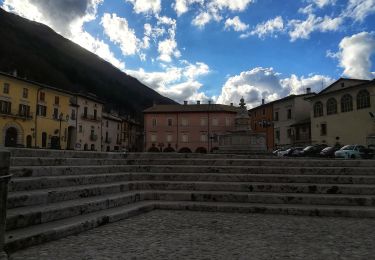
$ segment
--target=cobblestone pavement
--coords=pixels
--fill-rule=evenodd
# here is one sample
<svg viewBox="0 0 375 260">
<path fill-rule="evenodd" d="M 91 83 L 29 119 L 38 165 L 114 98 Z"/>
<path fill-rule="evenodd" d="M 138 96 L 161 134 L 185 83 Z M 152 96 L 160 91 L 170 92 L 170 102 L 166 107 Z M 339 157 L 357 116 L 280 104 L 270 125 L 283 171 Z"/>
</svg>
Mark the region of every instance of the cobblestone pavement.
<svg viewBox="0 0 375 260">
<path fill-rule="evenodd" d="M 262 259 L 266 260 L 279 259 L 300 259 L 307 260 L 312 259 L 323 260 L 346 259 L 354 260 L 359 259 L 375 259 L 375 219 L 336 218 L 251 214 L 219 213 L 183 211 L 166 211 L 159 210 L 103 226 L 86 232 L 17 252 L 10 256 L 10 260 L 19 260 L 36 259 L 40 260 L 79 259 L 222 259 Z"/>
</svg>

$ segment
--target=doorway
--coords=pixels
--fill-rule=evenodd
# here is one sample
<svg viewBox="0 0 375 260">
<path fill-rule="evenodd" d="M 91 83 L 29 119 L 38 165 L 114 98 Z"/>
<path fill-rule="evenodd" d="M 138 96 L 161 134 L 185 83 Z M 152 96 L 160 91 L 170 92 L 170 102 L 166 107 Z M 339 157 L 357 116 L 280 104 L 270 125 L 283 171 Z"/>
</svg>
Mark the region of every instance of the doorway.
<svg viewBox="0 0 375 260">
<path fill-rule="evenodd" d="M 46 148 L 47 144 L 47 134 L 48 133 L 44 132 L 42 134 L 42 148 Z"/>
<path fill-rule="evenodd" d="M 26 146 L 27 148 L 31 148 L 32 144 L 32 136 L 30 135 L 29 134 L 26 138 Z"/>
<path fill-rule="evenodd" d="M 14 127 L 10 127 L 6 130 L 5 139 L 5 146 L 10 147 L 16 147 L 17 145 L 17 135 L 18 133 L 16 128 Z"/>
</svg>

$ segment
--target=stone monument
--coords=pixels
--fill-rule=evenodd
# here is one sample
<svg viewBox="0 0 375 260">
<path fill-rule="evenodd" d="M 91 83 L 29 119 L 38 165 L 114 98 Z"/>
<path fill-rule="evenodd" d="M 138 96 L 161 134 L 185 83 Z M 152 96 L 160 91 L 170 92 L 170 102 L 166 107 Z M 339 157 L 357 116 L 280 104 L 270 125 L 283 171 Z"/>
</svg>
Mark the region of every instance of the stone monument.
<svg viewBox="0 0 375 260">
<path fill-rule="evenodd" d="M 242 97 L 239 104 L 240 105 L 239 109 L 235 118 L 235 126 L 234 130 L 227 133 L 219 136 L 219 148 L 218 153 L 246 154 L 265 153 L 267 152 L 266 139 L 266 133 L 254 133 L 251 129 L 250 123 L 250 119 L 246 105 Z"/>
</svg>

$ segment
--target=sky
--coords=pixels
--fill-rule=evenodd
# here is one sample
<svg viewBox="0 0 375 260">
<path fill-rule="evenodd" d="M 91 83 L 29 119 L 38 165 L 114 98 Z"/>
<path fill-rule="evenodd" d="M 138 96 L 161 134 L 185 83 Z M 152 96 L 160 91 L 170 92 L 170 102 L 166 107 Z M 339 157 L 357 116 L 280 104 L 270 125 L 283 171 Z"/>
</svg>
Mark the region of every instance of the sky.
<svg viewBox="0 0 375 260">
<path fill-rule="evenodd" d="M 190 103 L 211 101 L 222 104 L 237 103 L 243 96 L 249 108 L 259 105 L 262 99 L 268 102 L 293 94 L 302 94 L 309 88 L 317 93 L 340 77 L 366 79 L 373 79 L 375 75 L 375 67 L 373 62 L 375 55 L 375 0 L 0 0 L 1 7 L 6 10 L 32 20 L 46 24 L 60 34 L 87 49 L 161 94 L 181 103 L 186 99 Z"/>
</svg>

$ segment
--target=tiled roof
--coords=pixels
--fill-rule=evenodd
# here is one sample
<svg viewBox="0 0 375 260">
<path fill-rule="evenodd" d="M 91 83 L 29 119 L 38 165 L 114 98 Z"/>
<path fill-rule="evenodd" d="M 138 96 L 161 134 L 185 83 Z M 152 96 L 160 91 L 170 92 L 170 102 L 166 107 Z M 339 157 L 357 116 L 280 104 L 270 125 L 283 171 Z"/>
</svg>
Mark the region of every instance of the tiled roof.
<svg viewBox="0 0 375 260">
<path fill-rule="evenodd" d="M 145 113 L 156 113 L 171 112 L 169 113 L 178 112 L 209 112 L 207 111 L 214 112 L 224 112 L 237 113 L 237 112 L 239 108 L 238 107 L 219 104 L 193 104 L 181 105 L 177 104 L 179 105 L 155 105 L 143 111 Z"/>
</svg>

